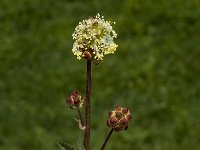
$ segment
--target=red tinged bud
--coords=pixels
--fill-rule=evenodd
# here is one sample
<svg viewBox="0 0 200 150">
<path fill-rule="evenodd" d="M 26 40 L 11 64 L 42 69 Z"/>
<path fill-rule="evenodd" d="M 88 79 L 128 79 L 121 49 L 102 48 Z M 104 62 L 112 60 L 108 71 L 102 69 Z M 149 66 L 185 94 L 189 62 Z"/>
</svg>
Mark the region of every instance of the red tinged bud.
<svg viewBox="0 0 200 150">
<path fill-rule="evenodd" d="M 113 117 L 115 114 L 115 112 L 114 111 L 110 111 L 109 113 L 109 117 Z"/>
<path fill-rule="evenodd" d="M 128 120 L 125 118 L 121 118 L 119 121 L 120 125 L 124 125 L 122 126 L 127 125 L 128 125 Z"/>
<path fill-rule="evenodd" d="M 128 128 L 128 126 L 132 119 L 132 116 L 128 108 L 122 108 L 124 107 L 117 106 L 114 111 L 110 111 L 109 114 L 109 119 L 107 121 L 107 126 L 110 127 L 114 129 L 114 131 L 118 132 L 123 130 L 127 130 Z"/>
<path fill-rule="evenodd" d="M 111 127 L 110 120 L 109 118 L 107 121 L 107 126 L 110 127 Z"/>
<path fill-rule="evenodd" d="M 119 125 L 118 125 L 113 128 L 116 132 L 118 132 L 122 130 L 122 127 Z"/>
<path fill-rule="evenodd" d="M 74 102 L 75 105 L 77 105 L 81 102 L 77 99 L 75 99 Z"/>
<path fill-rule="evenodd" d="M 110 123 L 113 127 L 114 126 L 118 123 L 118 121 L 115 117 L 111 117 L 113 118 L 110 118 Z"/>
<path fill-rule="evenodd" d="M 116 118 L 121 119 L 122 115 L 122 113 L 120 112 L 115 112 L 115 114 Z"/>
<path fill-rule="evenodd" d="M 73 103 L 73 99 L 70 97 L 68 97 L 66 102 L 70 105 L 74 104 Z"/>
<path fill-rule="evenodd" d="M 80 93 L 76 91 L 73 91 L 68 97 L 66 101 L 66 103 L 71 107 L 69 108 L 82 107 L 84 100 Z"/>
<path fill-rule="evenodd" d="M 123 107 L 122 112 L 124 115 L 128 113 L 129 109 L 128 111 L 128 108 L 124 108 Z"/>
<path fill-rule="evenodd" d="M 122 107 L 118 106 L 115 108 L 115 111 L 121 111 L 122 109 Z"/>
<path fill-rule="evenodd" d="M 130 122 L 132 119 L 132 115 L 130 113 L 126 115 L 127 120 Z"/>
<path fill-rule="evenodd" d="M 91 60 L 92 56 L 90 52 L 89 51 L 85 51 L 83 54 L 83 57 L 88 60 Z"/>
</svg>

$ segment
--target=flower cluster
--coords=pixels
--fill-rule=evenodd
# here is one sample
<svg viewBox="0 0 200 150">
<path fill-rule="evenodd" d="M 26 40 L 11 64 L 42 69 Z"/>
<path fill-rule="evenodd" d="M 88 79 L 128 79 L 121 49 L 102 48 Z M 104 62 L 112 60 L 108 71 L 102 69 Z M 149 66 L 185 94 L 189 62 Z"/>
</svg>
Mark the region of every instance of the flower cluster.
<svg viewBox="0 0 200 150">
<path fill-rule="evenodd" d="M 124 108 L 119 106 L 117 106 L 114 111 L 109 112 L 109 119 L 107 121 L 107 126 L 112 128 L 116 131 L 119 132 L 117 131 L 127 130 L 128 126 L 132 119 L 132 116 L 128 108 Z"/>
<path fill-rule="evenodd" d="M 82 107 L 82 106 L 84 102 L 84 100 L 80 93 L 77 91 L 73 91 L 67 98 L 66 103 L 71 107 L 69 108 L 73 108 L 80 107 L 78 108 Z"/>
<path fill-rule="evenodd" d="M 117 47 L 119 46 L 114 43 L 114 38 L 118 37 L 117 36 L 111 25 L 112 23 L 109 21 L 105 21 L 103 15 L 102 17 L 98 14 L 94 17 L 93 17 L 78 23 L 80 24 L 76 27 L 74 32 L 72 36 L 75 41 L 73 45 L 73 47 L 72 51 L 77 57 L 77 59 L 81 59 L 81 57 L 83 57 L 87 59 L 92 59 L 99 60 L 97 61 L 103 60 L 104 55 L 110 54 L 115 52 Z"/>
</svg>

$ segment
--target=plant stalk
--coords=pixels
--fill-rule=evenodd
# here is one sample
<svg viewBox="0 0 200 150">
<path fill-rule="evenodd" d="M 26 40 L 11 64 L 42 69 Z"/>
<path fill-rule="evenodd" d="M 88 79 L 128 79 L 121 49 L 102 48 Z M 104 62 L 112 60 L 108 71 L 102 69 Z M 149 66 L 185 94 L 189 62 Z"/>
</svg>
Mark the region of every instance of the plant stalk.
<svg viewBox="0 0 200 150">
<path fill-rule="evenodd" d="M 83 118 L 79 107 L 77 107 L 77 109 L 80 121 L 81 121 L 81 127 L 84 127 L 85 126 Z M 84 142 L 83 140 L 83 144 L 84 146 Z M 83 131 L 83 133 L 84 133 L 84 132 Z"/>
<path fill-rule="evenodd" d="M 91 122 L 90 117 L 90 103 L 91 87 L 91 60 L 87 60 L 87 70 L 86 85 L 86 103 L 85 110 L 86 108 L 85 114 L 86 118 L 85 119 L 85 126 L 86 128 L 85 127 L 84 138 L 84 144 L 85 150 L 89 150 L 90 134 L 90 120 Z"/>
<path fill-rule="evenodd" d="M 105 150 L 104 149 L 107 143 L 113 132 L 113 129 L 111 129 L 111 130 L 107 136 L 101 148 L 101 150 Z"/>
<path fill-rule="evenodd" d="M 84 124 L 83 118 L 81 114 L 80 109 L 78 106 L 77 109 L 80 121 L 81 121 L 81 125 L 83 128 Z"/>
</svg>

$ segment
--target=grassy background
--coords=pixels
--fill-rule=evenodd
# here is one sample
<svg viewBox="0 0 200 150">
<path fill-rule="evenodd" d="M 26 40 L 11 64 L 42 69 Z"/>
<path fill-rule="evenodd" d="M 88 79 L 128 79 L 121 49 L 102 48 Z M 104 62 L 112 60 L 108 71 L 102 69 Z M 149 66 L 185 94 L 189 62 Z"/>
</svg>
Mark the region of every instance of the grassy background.
<svg viewBox="0 0 200 150">
<path fill-rule="evenodd" d="M 106 56 L 99 66 L 93 66 L 92 101 L 92 119 L 91 150 L 98 150 L 109 130 L 105 124 L 108 117 L 108 112 L 118 104 L 129 107 L 134 115 L 134 119 L 127 132 L 120 132 L 113 135 L 106 149 L 112 150 L 200 150 L 200 144 L 200 64 L 200 0 L 162 0 L 158 1 L 154 0 L 90 0 L 9 0 L 0 0 L 0 6 L 0 133 L 0 149 L 5 150 L 57 150 L 57 141 L 67 141 L 73 144 L 81 135 L 81 131 L 77 129 L 77 125 L 73 118 L 77 113 L 69 109 L 65 103 L 66 97 L 72 90 L 76 89 L 84 93 L 85 89 L 85 60 L 77 61 L 71 51 L 73 42 L 71 35 L 79 21 L 99 13 L 109 20 L 118 22 L 114 27 L 119 36 L 116 42 L 119 46 L 117 52 L 113 55 Z"/>
</svg>

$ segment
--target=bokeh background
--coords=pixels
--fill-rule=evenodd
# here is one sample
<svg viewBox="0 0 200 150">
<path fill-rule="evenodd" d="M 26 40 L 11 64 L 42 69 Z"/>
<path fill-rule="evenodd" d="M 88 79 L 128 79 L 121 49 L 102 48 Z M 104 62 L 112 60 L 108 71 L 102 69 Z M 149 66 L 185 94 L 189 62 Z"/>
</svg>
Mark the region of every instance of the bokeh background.
<svg viewBox="0 0 200 150">
<path fill-rule="evenodd" d="M 77 127 L 77 123 L 72 119 L 78 113 L 68 108 L 65 103 L 66 96 L 74 89 L 79 90 L 85 95 L 85 70 L 86 64 L 85 60 L 77 60 L 71 51 L 73 42 L 71 35 L 79 21 L 99 13 L 109 20 L 117 22 L 114 28 L 118 34 L 116 42 L 119 46 L 114 55 L 107 55 L 99 65 L 93 66 L 92 89 L 92 119 L 91 150 L 98 150 L 109 130 L 105 123 L 108 117 L 108 112 L 118 105 L 129 107 L 134 115 L 134 119 L 127 132 L 114 133 L 107 147 L 107 150 L 200 150 L 200 0 L 194 0 L 98 0 L 0 0 L 0 150 L 58 150 L 57 142 L 64 141 L 73 144 L 82 136 L 81 132 Z"/>
</svg>

